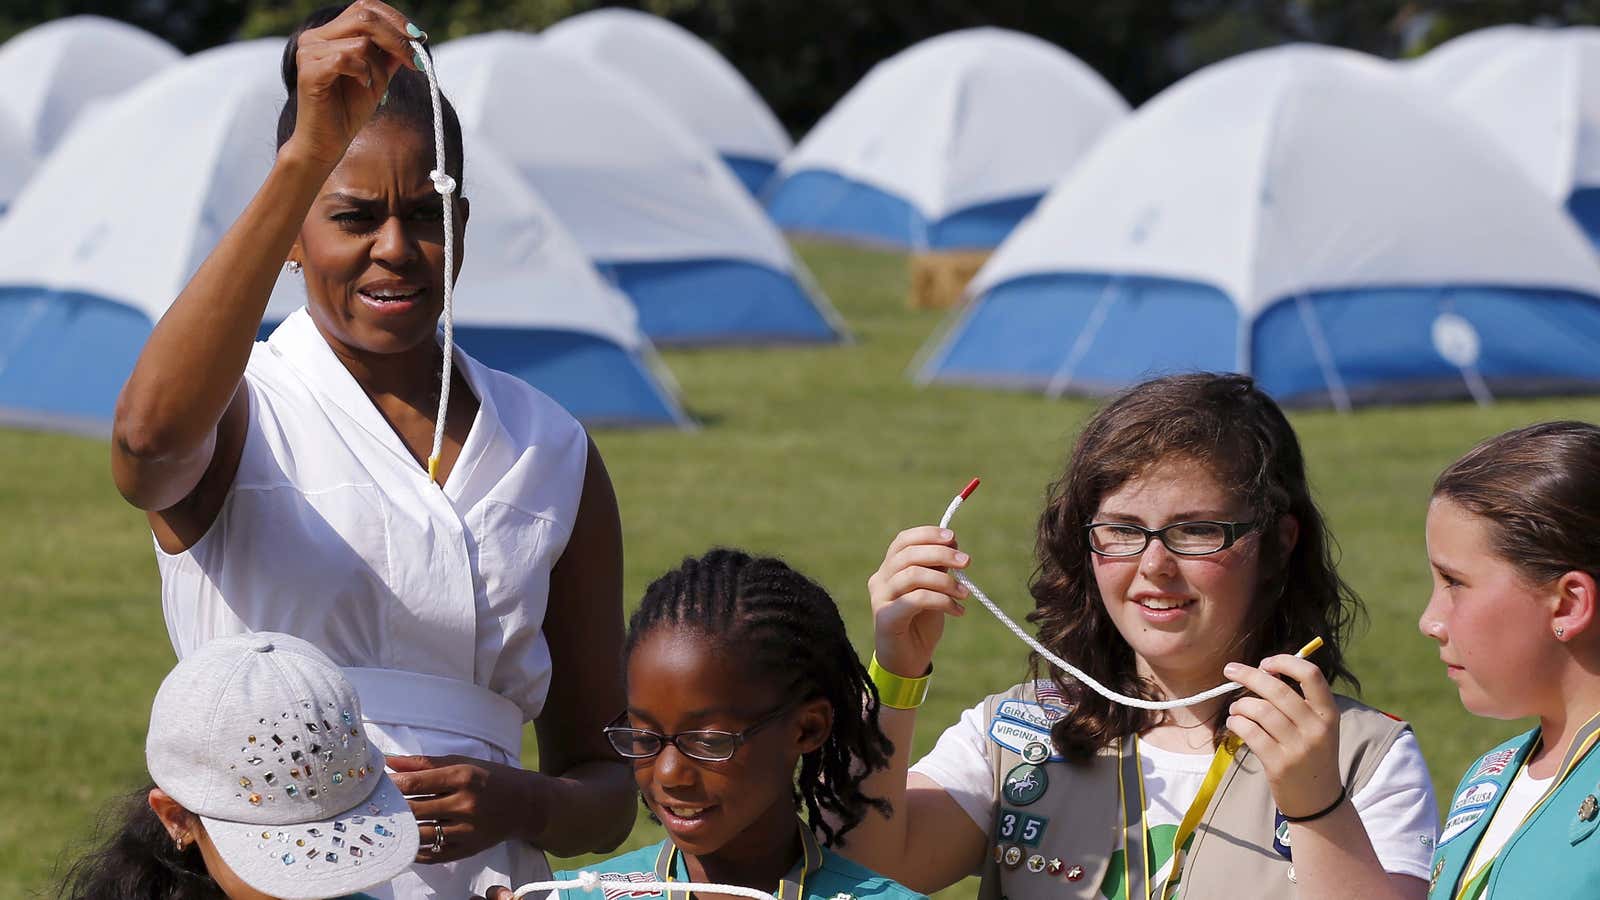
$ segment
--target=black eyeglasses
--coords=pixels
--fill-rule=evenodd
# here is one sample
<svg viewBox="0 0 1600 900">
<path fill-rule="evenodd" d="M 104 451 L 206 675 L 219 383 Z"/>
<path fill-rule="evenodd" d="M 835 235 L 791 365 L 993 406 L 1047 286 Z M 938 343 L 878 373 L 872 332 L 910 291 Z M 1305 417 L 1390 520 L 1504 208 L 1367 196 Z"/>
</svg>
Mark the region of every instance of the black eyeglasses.
<svg viewBox="0 0 1600 900">
<path fill-rule="evenodd" d="M 1191 521 L 1175 523 L 1159 529 L 1150 529 L 1130 523 L 1091 523 L 1086 526 L 1091 551 L 1104 557 L 1130 557 L 1143 554 L 1151 539 L 1159 539 L 1169 551 L 1182 556 L 1200 556 L 1218 552 L 1231 546 L 1241 537 L 1254 529 L 1254 522 Z"/>
<path fill-rule="evenodd" d="M 741 731 L 733 732 L 710 729 L 685 731 L 669 734 L 622 725 L 628 714 L 624 711 L 602 730 L 618 754 L 628 759 L 649 759 L 655 757 L 670 743 L 686 756 L 700 761 L 719 762 L 731 759 L 738 749 L 749 737 L 790 711 L 795 704 L 784 704 Z"/>
</svg>

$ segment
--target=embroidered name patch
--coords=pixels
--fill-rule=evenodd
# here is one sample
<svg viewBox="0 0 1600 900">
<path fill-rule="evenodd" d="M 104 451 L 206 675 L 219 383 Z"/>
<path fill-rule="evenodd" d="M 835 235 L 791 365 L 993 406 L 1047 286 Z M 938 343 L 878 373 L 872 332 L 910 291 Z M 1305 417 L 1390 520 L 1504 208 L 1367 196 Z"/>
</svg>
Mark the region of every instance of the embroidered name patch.
<svg viewBox="0 0 1600 900">
<path fill-rule="evenodd" d="M 1040 744 L 1052 750 L 1046 759 L 1058 762 L 1065 758 L 1055 750 L 1048 731 L 1036 728 L 996 715 L 990 725 L 989 736 L 996 744 L 1028 757 L 1033 755 L 1025 752 L 1030 745 Z M 1029 758 L 1029 762 L 1042 762 L 1046 760 Z"/>
<path fill-rule="evenodd" d="M 1450 810 L 1452 814 L 1474 807 L 1485 806 L 1492 802 L 1499 792 L 1500 787 L 1496 782 L 1485 779 L 1473 782 L 1461 791 L 1454 799 Z"/>
<path fill-rule="evenodd" d="M 1487 811 L 1487 806 L 1479 806 L 1450 816 L 1446 821 L 1438 842 L 1438 847 L 1442 847 L 1471 828 Z"/>
<path fill-rule="evenodd" d="M 1516 754 L 1516 748 L 1507 748 L 1489 754 L 1482 759 L 1473 777 L 1477 778 L 1483 776 L 1495 776 L 1503 773 Z"/>
</svg>

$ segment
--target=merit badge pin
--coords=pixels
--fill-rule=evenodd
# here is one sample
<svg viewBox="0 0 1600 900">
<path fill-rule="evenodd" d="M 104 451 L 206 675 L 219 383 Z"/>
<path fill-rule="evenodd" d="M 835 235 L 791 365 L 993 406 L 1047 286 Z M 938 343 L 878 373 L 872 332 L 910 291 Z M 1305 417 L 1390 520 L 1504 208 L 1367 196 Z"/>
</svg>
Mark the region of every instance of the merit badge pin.
<svg viewBox="0 0 1600 900">
<path fill-rule="evenodd" d="M 1021 847 L 1014 845 L 1005 848 L 1003 858 L 1003 863 L 1009 868 L 1014 869 L 1021 864 L 1024 855 Z"/>
<path fill-rule="evenodd" d="M 1065 865 L 1061 859 L 1052 857 L 1048 862 L 1046 868 L 1049 875 L 1053 876 L 1061 874 L 1065 868 Z"/>
<path fill-rule="evenodd" d="M 1026 866 L 1029 872 L 1037 874 L 1043 872 L 1046 867 L 1046 860 L 1041 854 L 1033 854 L 1027 859 Z"/>
<path fill-rule="evenodd" d="M 1600 812 L 1600 800 L 1593 794 L 1589 794 L 1583 798 L 1578 810 L 1578 818 L 1582 821 L 1587 822 L 1595 819 Z"/>
<path fill-rule="evenodd" d="M 1273 839 L 1273 849 L 1281 856 L 1292 861 L 1291 838 L 1289 824 L 1283 813 L 1275 810 L 1275 819 Z"/>
<path fill-rule="evenodd" d="M 1432 871 L 1428 886 L 1428 894 L 1432 894 L 1443 871 L 1446 862 L 1441 858 L 1436 863 Z"/>
<path fill-rule="evenodd" d="M 1085 873 L 1083 866 L 1074 864 L 1067 868 L 1065 877 L 1068 882 L 1076 882 L 1082 879 Z"/>
<path fill-rule="evenodd" d="M 1037 764 L 1045 762 L 1050 755 L 1050 749 L 1045 743 L 1034 741 L 1025 745 L 1021 755 L 1027 763 Z"/>
<path fill-rule="evenodd" d="M 1002 792 L 1005 800 L 1014 806 L 1025 806 L 1036 802 L 1048 789 L 1049 779 L 1045 770 L 1036 765 L 1025 763 L 1013 767 L 1006 777 Z"/>
</svg>

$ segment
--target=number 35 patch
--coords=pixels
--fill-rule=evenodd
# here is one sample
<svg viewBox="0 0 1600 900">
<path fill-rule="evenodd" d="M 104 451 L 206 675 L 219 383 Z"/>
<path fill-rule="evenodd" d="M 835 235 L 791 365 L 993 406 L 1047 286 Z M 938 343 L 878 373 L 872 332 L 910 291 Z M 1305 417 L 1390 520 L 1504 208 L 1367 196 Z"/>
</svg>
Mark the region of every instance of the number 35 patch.
<svg viewBox="0 0 1600 900">
<path fill-rule="evenodd" d="M 1048 823 L 1047 818 L 1005 808 L 999 811 L 998 824 L 998 840 L 1002 843 L 1016 843 L 1031 847 L 1038 847 Z"/>
</svg>

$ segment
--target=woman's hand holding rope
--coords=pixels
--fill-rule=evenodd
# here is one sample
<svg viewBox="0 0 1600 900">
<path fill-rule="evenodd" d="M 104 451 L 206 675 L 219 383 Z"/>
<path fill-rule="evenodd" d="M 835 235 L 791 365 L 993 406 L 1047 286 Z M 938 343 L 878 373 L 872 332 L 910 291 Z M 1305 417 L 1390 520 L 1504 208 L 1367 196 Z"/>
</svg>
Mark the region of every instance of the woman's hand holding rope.
<svg viewBox="0 0 1600 900">
<path fill-rule="evenodd" d="M 299 39 L 296 57 L 297 72 L 295 133 L 285 145 L 285 151 L 330 169 L 339 163 L 351 141 L 372 116 L 388 88 L 391 77 L 403 66 L 419 69 L 407 30 L 410 23 L 401 13 L 379 0 L 357 0 L 334 20 L 320 27 L 306 30 Z"/>
<path fill-rule="evenodd" d="M 1233 701 L 1225 726 L 1246 743 L 1264 767 L 1276 805 L 1290 819 L 1310 817 L 1337 804 L 1343 789 L 1338 764 L 1340 714 L 1330 687 L 1316 663 L 1292 655 L 1282 654 L 1267 658 L 1259 668 L 1233 662 L 1224 668 L 1224 674 L 1255 694 Z M 1289 677 L 1301 687 L 1299 693 L 1277 676 Z"/>
</svg>

